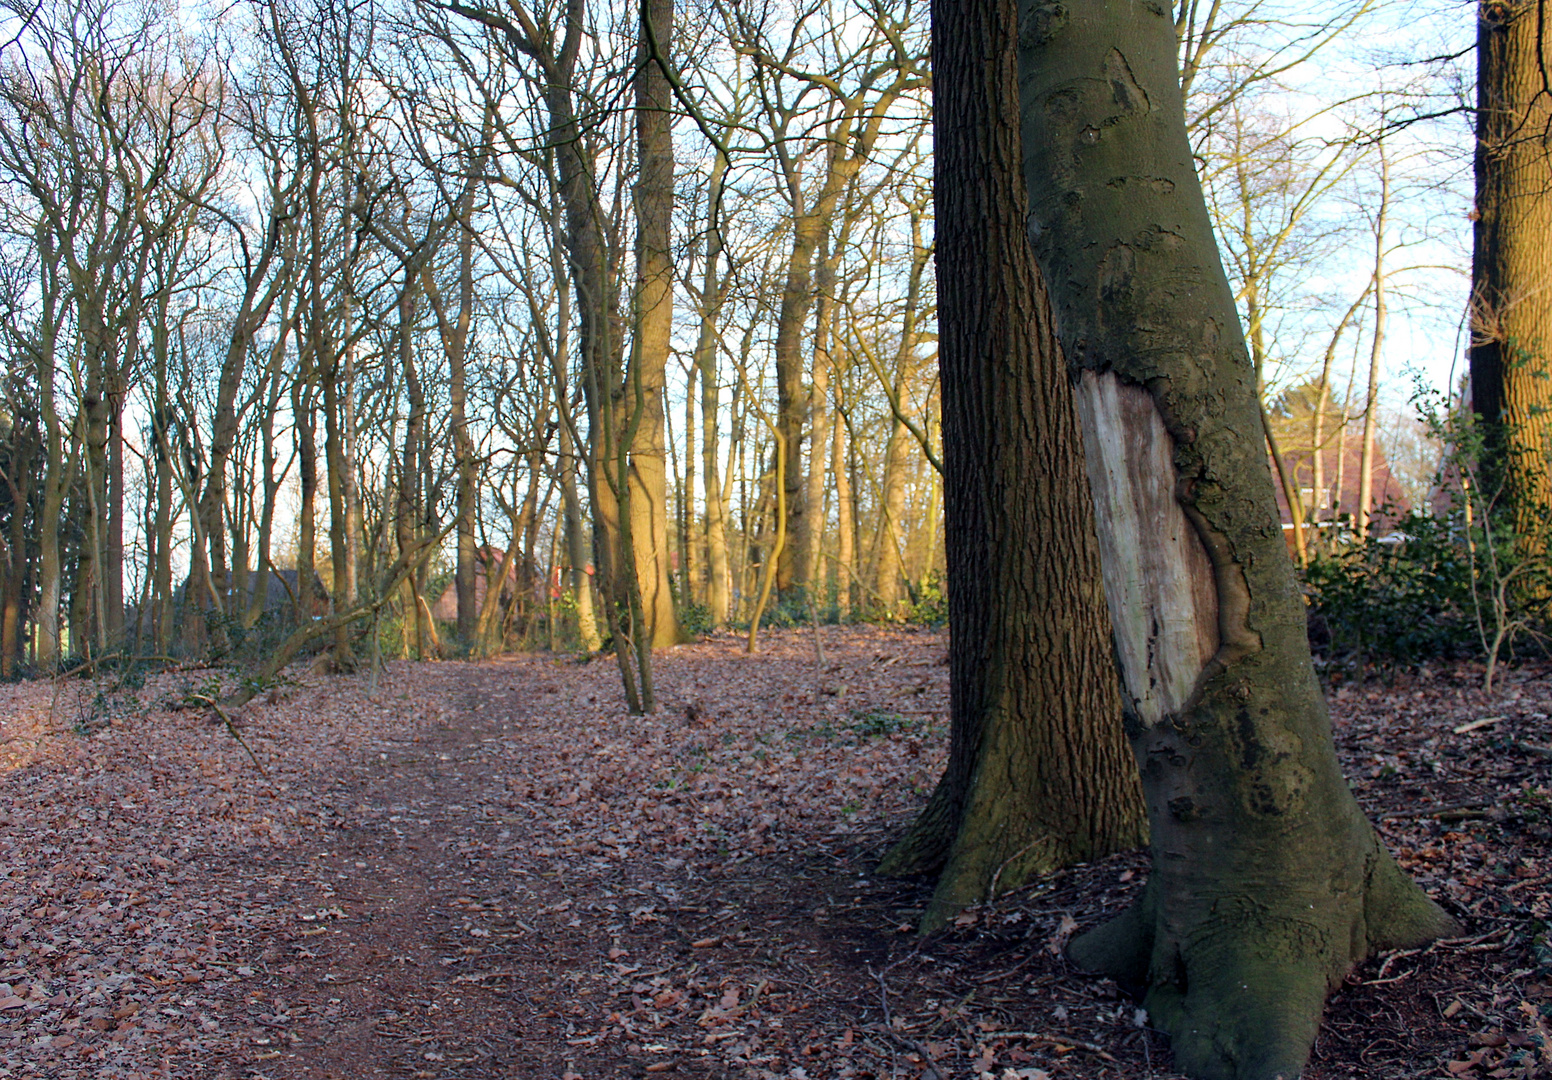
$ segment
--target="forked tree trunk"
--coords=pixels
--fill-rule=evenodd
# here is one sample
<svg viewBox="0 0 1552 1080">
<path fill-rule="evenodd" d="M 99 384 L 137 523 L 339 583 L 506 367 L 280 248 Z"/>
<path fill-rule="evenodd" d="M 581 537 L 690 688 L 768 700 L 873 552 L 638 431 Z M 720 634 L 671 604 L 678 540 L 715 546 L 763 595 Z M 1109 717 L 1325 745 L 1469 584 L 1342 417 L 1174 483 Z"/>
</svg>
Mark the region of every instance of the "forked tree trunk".
<svg viewBox="0 0 1552 1080">
<path fill-rule="evenodd" d="M 962 908 L 1056 868 L 1142 844 L 1147 832 L 1137 771 L 1125 743 L 1096 536 L 1072 391 L 1055 342 L 1048 301 L 1024 235 L 1017 89 L 1016 0 L 938 1 L 933 19 L 937 249 L 951 675 L 952 746 L 946 772 L 915 826 L 884 860 L 885 873 L 940 872 L 922 930 L 935 930 Z"/>
<path fill-rule="evenodd" d="M 1075 6 L 1020 0 L 1020 78 L 1030 234 L 1055 304 L 1057 329 L 1077 382 L 1128 723 L 1149 807 L 1153 870 L 1138 906 L 1072 943 L 1073 959 L 1143 989 L 1151 1022 L 1171 1035 L 1177 1067 L 1195 1077 L 1258 1080 L 1299 1075 L 1313 1043 L 1326 993 L 1373 950 L 1416 945 L 1453 929 L 1455 923 L 1400 871 L 1353 800 L 1336 760 L 1326 707 L 1310 662 L 1303 609 L 1283 540 L 1259 428 L 1254 379 L 1187 142 L 1168 7 L 1141 0 Z"/>
<path fill-rule="evenodd" d="M 1546 241 L 1552 233 L 1552 158 L 1546 139 L 1552 120 L 1552 96 L 1547 95 L 1543 63 L 1552 33 L 1539 0 L 1483 0 L 1479 7 L 1476 178 L 1476 218 L 1473 255 L 1470 365 L 1473 407 L 1489 425 L 1490 478 L 1506 481 L 1516 529 L 1524 536 L 1539 537 L 1545 532 L 1545 511 L 1552 506 L 1552 486 L 1547 463 L 1552 442 L 1552 252 Z"/>
</svg>

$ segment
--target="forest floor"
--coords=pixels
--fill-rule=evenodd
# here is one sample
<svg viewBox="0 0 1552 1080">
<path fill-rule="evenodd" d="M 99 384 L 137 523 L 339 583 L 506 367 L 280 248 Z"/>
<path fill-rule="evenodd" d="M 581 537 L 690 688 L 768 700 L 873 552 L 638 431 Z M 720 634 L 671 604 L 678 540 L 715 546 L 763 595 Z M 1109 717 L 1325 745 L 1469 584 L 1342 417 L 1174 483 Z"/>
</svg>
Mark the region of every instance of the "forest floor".
<svg viewBox="0 0 1552 1080">
<path fill-rule="evenodd" d="M 178 707 L 213 689 L 214 670 L 161 673 L 137 688 L 78 680 L 0 686 L 0 1077 L 315 1079 L 376 1077 L 605 1079 L 654 1075 L 754 1078 L 1171 1078 L 1167 1045 L 1111 983 L 1073 970 L 1061 956 L 1066 939 L 1124 906 L 1147 873 L 1143 856 L 1128 854 L 1061 873 L 964 915 L 947 932 L 923 942 L 911 928 L 929 893 L 926 882 L 875 879 L 871 869 L 933 785 L 946 753 L 947 645 L 938 632 L 825 627 L 821 667 L 811 632 L 770 633 L 754 658 L 730 635 L 660 654 L 654 665 L 661 710 L 648 718 L 626 716 L 614 664 L 530 654 L 483 663 L 390 664 L 379 678 L 298 673 L 233 715 L 241 744 L 208 709 Z M 1408 869 L 1467 927 L 1464 938 L 1370 960 L 1331 1001 L 1308 1077 L 1520 1077 L 1552 1074 L 1543 1008 L 1552 1011 L 1552 945 L 1544 935 L 1552 894 L 1552 670 L 1520 668 L 1485 697 L 1479 668 L 1450 667 L 1332 693 L 1338 741 L 1360 800 Z"/>
</svg>

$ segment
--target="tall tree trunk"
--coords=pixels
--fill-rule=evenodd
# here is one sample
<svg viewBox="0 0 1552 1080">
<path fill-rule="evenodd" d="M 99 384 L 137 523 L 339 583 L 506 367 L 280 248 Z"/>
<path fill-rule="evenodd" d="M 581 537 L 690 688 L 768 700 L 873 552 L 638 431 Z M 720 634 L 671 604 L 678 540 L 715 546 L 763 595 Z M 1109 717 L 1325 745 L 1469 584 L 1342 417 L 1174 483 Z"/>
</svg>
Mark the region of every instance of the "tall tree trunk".
<svg viewBox="0 0 1552 1080">
<path fill-rule="evenodd" d="M 33 481 L 32 477 L 37 447 L 35 438 L 19 424 L 13 428 L 8 465 L 4 478 L 11 498 L 11 514 L 8 537 L 3 540 L 5 559 L 3 595 L 0 599 L 0 677 L 8 680 L 14 677 L 22 657 L 21 626 L 25 604 L 28 563 L 29 531 L 33 524 L 29 514 Z"/>
<path fill-rule="evenodd" d="M 880 868 L 885 873 L 940 872 L 922 930 L 937 929 L 962 908 L 1053 869 L 1139 845 L 1147 836 L 1136 766 L 1124 742 L 1094 521 L 1073 394 L 1054 336 L 1049 303 L 1024 236 L 1026 205 L 1021 172 L 1015 0 L 940 1 L 934 6 L 935 189 L 950 641 L 952 730 L 949 763 L 925 810 Z"/>
<path fill-rule="evenodd" d="M 1373 328 L 1362 434 L 1358 503 L 1356 519 L 1358 533 L 1362 538 L 1368 535 L 1373 508 L 1373 492 L 1380 364 L 1386 330 L 1387 304 L 1385 261 L 1390 190 L 1390 166 L 1382 140 L 1378 147 L 1381 169 L 1381 192 L 1375 220 L 1375 258 L 1372 280 L 1375 322 Z"/>
<path fill-rule="evenodd" d="M 409 405 L 396 483 L 395 541 L 401 555 L 414 549 L 418 542 L 420 516 L 415 497 L 418 486 L 419 451 L 422 442 L 425 412 L 424 395 L 415 358 L 414 331 L 418 284 L 413 273 L 406 266 L 406 281 L 399 302 L 399 360 Z M 422 631 L 415 576 L 407 574 L 403 584 L 405 637 L 412 640 L 416 659 L 430 659 L 429 641 Z"/>
<path fill-rule="evenodd" d="M 837 512 L 837 545 L 835 570 L 837 585 L 837 602 L 838 618 L 843 621 L 850 621 L 856 606 L 854 579 L 856 574 L 855 513 L 847 427 L 837 409 L 837 420 L 834 424 L 834 445 L 831 455 Z"/>
<path fill-rule="evenodd" d="M 462 193 L 459 209 L 459 307 L 452 339 L 445 343 L 450 369 L 449 394 L 457 481 L 456 512 L 457 516 L 455 581 L 457 605 L 457 637 L 464 644 L 472 642 L 478 614 L 475 587 L 475 520 L 478 467 L 467 417 L 466 351 L 474 304 L 473 259 L 475 239 L 472 223 L 474 186 L 471 181 Z"/>
<path fill-rule="evenodd" d="M 34 361 L 37 380 L 43 443 L 43 498 L 37 522 L 38 566 L 38 604 L 34 623 L 33 660 L 40 673 L 51 674 L 61 661 L 60 607 L 62 596 L 61 526 L 66 494 L 75 481 L 77 456 L 67 450 L 65 427 L 58 413 L 55 391 L 59 293 L 56 279 L 45 278 L 41 298 L 40 337 Z M 46 237 L 40 240 L 40 248 L 45 256 L 49 253 Z"/>
<path fill-rule="evenodd" d="M 345 449 L 345 430 L 346 422 L 342 390 L 338 380 L 341 373 L 339 363 L 320 365 L 324 404 L 326 488 L 328 499 L 332 614 L 339 615 L 351 610 L 348 552 L 355 542 L 349 528 L 349 496 L 347 485 L 348 456 Z M 334 631 L 333 662 L 340 671 L 352 671 L 356 665 L 351 643 L 352 627 L 342 622 Z"/>
<path fill-rule="evenodd" d="M 290 318 L 282 318 L 279 333 L 269 347 L 269 367 L 265 377 L 266 395 L 260 420 L 260 440 L 262 500 L 257 526 L 254 589 L 248 610 L 243 620 L 245 628 L 254 627 L 268 609 L 269 584 L 274 570 L 272 558 L 273 526 L 284 475 L 275 474 L 278 456 L 275 422 L 284 388 L 281 372 L 290 333 Z"/>
<path fill-rule="evenodd" d="M 1533 538 L 1546 532 L 1545 515 L 1552 503 L 1552 487 L 1547 462 L 1552 443 L 1552 251 L 1546 240 L 1552 235 L 1552 156 L 1545 139 L 1552 124 L 1552 96 L 1547 93 L 1545 59 L 1552 44 L 1552 22 L 1545 18 L 1542 0 L 1483 0 L 1478 8 L 1476 194 L 1472 281 L 1470 366 L 1473 408 L 1488 423 L 1489 483 L 1505 482 L 1516 531 Z"/>
<path fill-rule="evenodd" d="M 812 279 L 814 255 L 830 214 L 807 210 L 794 201 L 793 238 L 777 320 L 774 347 L 778 434 L 786 446 L 790 463 L 786 471 L 784 502 L 787 520 L 783 527 L 797 538 L 797 542 L 785 546 L 774 577 L 776 592 L 784 593 L 801 582 L 799 549 L 807 547 L 801 450 L 806 433 L 806 407 L 808 400 L 804 387 L 805 359 L 803 344 L 813 297 Z M 801 184 L 794 186 L 795 200 L 801 200 Z"/>
<path fill-rule="evenodd" d="M 124 399 L 127 388 L 123 375 L 117 369 L 110 374 L 106 390 L 108 432 L 106 489 L 103 592 L 103 635 L 111 649 L 125 650 L 124 631 L 125 602 L 124 591 L 124 567 L 125 495 L 123 414 Z"/>
<path fill-rule="evenodd" d="M 298 625 L 305 625 L 313 618 L 319 598 L 316 594 L 316 499 L 318 480 L 316 441 L 316 424 L 313 395 L 308 382 L 310 374 L 304 361 L 304 370 L 299 374 L 292 393 L 293 429 L 297 452 L 300 497 L 298 511 L 298 542 L 296 560 L 298 579 L 296 598 Z"/>
<path fill-rule="evenodd" d="M 719 270 L 724 246 L 721 221 L 722 190 L 728 165 L 727 157 L 718 151 L 708 183 L 708 210 L 706 264 L 702 282 L 700 324 L 694 358 L 700 381 L 701 402 L 703 486 L 705 490 L 706 600 L 711 625 L 721 627 L 730 617 L 729 574 L 724 479 L 719 475 L 719 434 L 720 404 L 717 357 L 721 312 L 726 289 Z"/>
<path fill-rule="evenodd" d="M 805 512 L 802 529 L 795 539 L 801 543 L 799 578 L 816 604 L 820 599 L 820 584 L 823 580 L 821 561 L 825 530 L 824 499 L 827 474 L 826 459 L 831 450 L 829 399 L 831 366 L 831 335 L 835 313 L 835 288 L 839 263 L 840 243 L 826 243 L 820 254 L 815 313 L 812 379 L 809 395 L 809 461 L 803 496 Z"/>
<path fill-rule="evenodd" d="M 643 614 L 653 647 L 670 646 L 683 642 L 670 587 L 665 396 L 666 368 L 673 327 L 673 256 L 671 241 L 674 182 L 674 166 L 671 127 L 672 92 L 662 67 L 651 59 L 650 40 L 666 51 L 673 37 L 674 0 L 642 0 L 641 19 L 651 21 L 651 40 L 645 25 L 642 29 L 635 80 L 638 175 L 635 191 L 637 274 L 635 330 L 626 399 L 629 411 L 633 394 L 640 397 L 641 414 L 636 419 L 630 457 L 630 509 L 637 584 L 642 596 Z"/>
<path fill-rule="evenodd" d="M 871 584 L 878 617 L 894 619 L 899 617 L 904 571 L 901 528 L 905 499 L 905 469 L 908 435 L 903 423 L 897 418 L 892 418 L 884 450 L 878 514 L 873 540 Z"/>
<path fill-rule="evenodd" d="M 154 398 L 151 411 L 152 447 L 155 481 L 151 568 L 151 625 L 154 652 L 167 656 L 172 644 L 173 587 L 172 572 L 173 486 L 174 480 L 170 430 L 172 414 L 168 391 L 167 363 L 168 357 L 168 330 L 164 297 L 161 301 L 164 316 L 156 320 L 153 328 Z"/>
<path fill-rule="evenodd" d="M 75 588 L 71 608 L 72 646 L 80 656 L 106 650 L 107 643 L 103 597 L 103 577 L 106 567 L 105 553 L 108 527 L 108 493 L 110 410 L 107 381 L 110 364 L 103 341 L 108 334 L 100 325 L 100 318 L 94 315 L 82 315 L 83 324 L 99 326 L 97 332 L 82 331 L 86 341 L 86 385 L 81 406 L 85 415 L 84 538 L 79 550 Z"/>
<path fill-rule="evenodd" d="M 1154 854 L 1151 878 L 1135 908 L 1073 942 L 1072 958 L 1145 990 L 1150 1021 L 1172 1037 L 1176 1067 L 1196 1077 L 1259 1080 L 1298 1076 L 1314 1041 L 1325 994 L 1374 949 L 1415 946 L 1455 926 L 1400 870 L 1363 816 L 1339 772 L 1326 707 L 1311 665 L 1302 603 L 1283 542 L 1257 414 L 1256 386 L 1188 144 L 1169 8 L 1139 0 L 1069 7 L 1022 0 L 1020 82 L 1031 235 L 1055 305 L 1057 328 L 1077 383 L 1130 736 L 1142 770 Z"/>
<path fill-rule="evenodd" d="M 696 487 L 695 385 L 697 370 L 692 364 L 686 372 L 684 428 L 685 432 L 685 453 L 682 470 L 677 470 L 682 478 L 678 519 L 679 533 L 679 562 L 678 575 L 680 596 L 685 604 L 698 604 L 702 602 L 703 591 L 701 587 L 700 547 L 696 531 L 695 495 Z"/>
</svg>

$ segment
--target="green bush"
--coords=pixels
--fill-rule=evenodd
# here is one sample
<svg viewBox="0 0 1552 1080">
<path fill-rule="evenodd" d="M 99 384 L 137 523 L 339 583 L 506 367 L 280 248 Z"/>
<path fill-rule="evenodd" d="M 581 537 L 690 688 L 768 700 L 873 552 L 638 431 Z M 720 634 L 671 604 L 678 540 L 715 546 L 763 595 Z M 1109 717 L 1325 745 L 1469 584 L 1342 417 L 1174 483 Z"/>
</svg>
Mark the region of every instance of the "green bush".
<svg viewBox="0 0 1552 1080">
<path fill-rule="evenodd" d="M 940 576 L 934 573 L 924 578 L 914 591 L 914 598 L 906 614 L 906 622 L 911 624 L 932 627 L 941 627 L 947 625 L 949 616 L 947 594 Z"/>
<path fill-rule="evenodd" d="M 1331 552 L 1315 555 L 1305 572 L 1305 584 L 1311 604 L 1311 641 L 1332 663 L 1361 670 L 1369 664 L 1408 667 L 1431 659 L 1468 656 L 1481 649 L 1472 595 L 1472 565 L 1464 536 L 1447 521 L 1419 511 L 1403 516 L 1393 532 L 1339 541 Z"/>
<path fill-rule="evenodd" d="M 678 606 L 677 616 L 680 627 L 684 634 L 693 639 L 698 639 L 710 634 L 715 628 L 708 605 L 692 602 Z"/>
</svg>

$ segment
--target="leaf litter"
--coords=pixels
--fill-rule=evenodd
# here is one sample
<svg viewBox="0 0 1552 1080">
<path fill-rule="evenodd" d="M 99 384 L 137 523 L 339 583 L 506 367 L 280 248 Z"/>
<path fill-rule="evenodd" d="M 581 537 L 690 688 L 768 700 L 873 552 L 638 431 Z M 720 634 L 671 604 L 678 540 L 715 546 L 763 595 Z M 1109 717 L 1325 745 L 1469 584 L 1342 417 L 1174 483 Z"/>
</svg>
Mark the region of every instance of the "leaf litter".
<svg viewBox="0 0 1552 1080">
<path fill-rule="evenodd" d="M 767 1078 L 967 1077 L 1005 1079 L 1172 1077 L 1166 1044 L 1114 984 L 1073 971 L 1060 953 L 1069 937 L 1123 908 L 1147 875 L 1140 852 L 1070 869 L 970 911 L 925 943 L 912 932 L 931 883 L 879 880 L 870 871 L 931 790 L 947 752 L 947 644 L 937 632 L 825 627 L 822 669 L 809 631 L 770 634 L 754 658 L 729 634 L 657 656 L 660 710 L 650 718 L 626 715 L 613 665 L 531 654 L 482 663 L 390 664 L 381 677 L 296 674 L 230 717 L 264 774 L 209 709 L 180 707 L 210 692 L 219 672 L 167 672 L 132 690 L 108 679 L 0 686 L 0 1077 L 241 1078 L 701 1076 Z M 1487 699 L 1477 670 L 1461 666 L 1333 693 L 1337 743 L 1361 801 L 1405 866 L 1468 927 L 1465 938 L 1371 959 L 1332 998 L 1309 1077 L 1552 1076 L 1552 856 L 1552 706 L 1552 670 L 1519 668 Z"/>
</svg>

